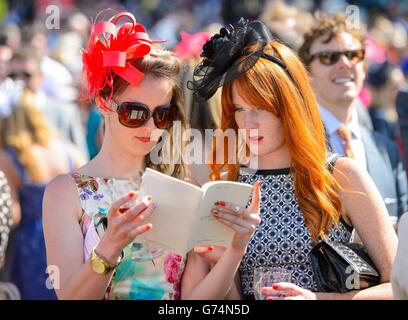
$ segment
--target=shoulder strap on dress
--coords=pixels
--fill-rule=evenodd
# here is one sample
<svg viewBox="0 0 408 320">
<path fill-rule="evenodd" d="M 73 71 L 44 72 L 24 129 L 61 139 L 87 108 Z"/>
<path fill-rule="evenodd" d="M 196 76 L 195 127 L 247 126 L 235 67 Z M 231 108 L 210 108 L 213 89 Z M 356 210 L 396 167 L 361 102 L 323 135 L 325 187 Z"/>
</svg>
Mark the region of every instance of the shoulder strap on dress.
<svg viewBox="0 0 408 320">
<path fill-rule="evenodd" d="M 8 146 L 4 149 L 7 154 L 16 168 L 21 180 L 23 183 L 27 182 L 28 179 L 25 168 L 24 167 L 20 160 L 19 161 L 18 156 L 15 150 L 12 148 Z"/>
</svg>

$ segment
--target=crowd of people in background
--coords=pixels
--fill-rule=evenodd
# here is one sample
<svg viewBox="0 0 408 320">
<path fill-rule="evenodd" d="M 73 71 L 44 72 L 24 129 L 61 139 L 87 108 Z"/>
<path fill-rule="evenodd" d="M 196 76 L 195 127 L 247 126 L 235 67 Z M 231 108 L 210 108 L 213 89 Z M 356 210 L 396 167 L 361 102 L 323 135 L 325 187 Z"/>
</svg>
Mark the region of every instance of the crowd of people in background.
<svg viewBox="0 0 408 320">
<path fill-rule="evenodd" d="M 55 293 L 47 287 L 47 266 L 42 213 L 45 186 L 58 175 L 74 171 L 97 156 L 107 135 L 111 137 L 114 124 L 106 124 L 97 102 L 84 99 L 82 52 L 87 46 L 91 25 L 122 11 L 131 12 L 146 29 L 151 39 L 160 40 L 163 47 L 178 57 L 182 65 L 181 76 L 182 112 L 191 127 L 200 130 L 221 128 L 229 129 L 224 117 L 232 117 L 225 108 L 221 108 L 221 90 L 202 100 L 197 100 L 189 85 L 194 78 L 194 69 L 200 62 L 203 45 L 223 26 L 235 23 L 242 17 L 262 20 L 276 40 L 295 52 L 305 66 L 319 107 L 329 149 L 355 159 L 361 169 L 368 172 L 385 204 L 390 220 L 400 239 L 406 239 L 408 234 L 407 224 L 408 200 L 407 172 L 408 164 L 408 3 L 404 1 L 385 1 L 363 0 L 357 1 L 331 0 L 308 1 L 288 0 L 186 0 L 130 1 L 48 0 L 14 1 L 0 0 L 0 299 L 57 299 Z M 357 221 L 355 241 L 369 244 L 378 262 L 376 247 L 387 255 L 382 269 L 389 270 L 388 258 L 394 253 L 394 239 L 385 226 L 382 241 L 389 241 L 389 245 L 379 246 L 368 228 L 382 226 L 381 217 L 364 226 L 364 222 L 352 217 L 353 222 Z M 400 264 L 395 273 L 394 297 L 408 299 L 408 273 L 402 266 L 408 264 L 400 251 L 407 250 L 401 246 L 396 259 Z M 202 184 L 219 173 L 217 168 L 206 166 L 204 157 L 202 163 L 190 165 L 191 177 L 198 184 Z M 328 12 L 346 14 L 358 28 L 348 30 L 341 22 L 329 25 L 320 19 Z M 200 277 L 205 279 L 207 272 L 196 275 L 190 267 L 185 281 L 189 289 L 187 296 L 196 297 L 194 287 Z M 248 266 L 252 263 L 248 255 L 239 267 L 245 285 L 244 296 L 251 294 Z M 261 177 L 238 175 L 233 179 L 253 183 Z M 338 237 L 351 238 L 345 218 Z M 336 84 L 352 83 L 347 91 L 340 90 Z M 53 13 L 58 20 L 58 28 L 49 20 Z M 312 291 L 314 284 L 305 279 L 305 286 Z M 310 276 L 305 270 L 300 270 L 297 277 Z M 207 271 L 206 261 L 198 269 Z M 212 145 L 204 145 L 205 150 L 211 150 Z M 250 252 L 257 251 L 249 244 Z M 324 42 L 316 41 L 327 36 Z M 238 127 L 245 126 L 237 120 Z M 222 89 L 232 91 L 230 87 Z"/>
</svg>

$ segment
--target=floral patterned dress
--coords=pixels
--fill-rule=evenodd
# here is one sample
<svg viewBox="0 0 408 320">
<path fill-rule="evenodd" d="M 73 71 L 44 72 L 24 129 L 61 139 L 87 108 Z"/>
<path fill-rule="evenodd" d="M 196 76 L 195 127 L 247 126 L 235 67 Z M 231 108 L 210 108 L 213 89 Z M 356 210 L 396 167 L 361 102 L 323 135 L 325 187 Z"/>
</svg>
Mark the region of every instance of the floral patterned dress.
<svg viewBox="0 0 408 320">
<path fill-rule="evenodd" d="M 105 299 L 140 300 L 180 299 L 180 282 L 185 263 L 185 257 L 157 248 L 153 248 L 139 239 L 127 246 L 124 250 L 124 258 L 117 268 L 105 296 Z M 108 212 L 114 198 L 112 190 L 118 185 L 120 179 L 110 179 L 94 177 L 74 173 L 70 174 L 77 186 L 82 208 L 82 217 L 80 223 L 84 239 L 84 263 L 88 260 L 93 249 L 98 243 L 103 234 Z"/>
</svg>

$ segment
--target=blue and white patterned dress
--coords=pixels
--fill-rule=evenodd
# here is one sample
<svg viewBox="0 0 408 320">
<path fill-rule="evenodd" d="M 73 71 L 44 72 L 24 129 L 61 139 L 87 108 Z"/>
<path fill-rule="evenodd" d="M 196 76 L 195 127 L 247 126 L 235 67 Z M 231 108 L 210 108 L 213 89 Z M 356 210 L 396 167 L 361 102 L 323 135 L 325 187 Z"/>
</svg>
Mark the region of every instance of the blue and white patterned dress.
<svg viewBox="0 0 408 320">
<path fill-rule="evenodd" d="M 293 178 L 289 168 L 282 169 L 250 171 L 241 167 L 239 178 L 239 182 L 254 184 L 257 180 L 261 180 L 261 195 L 260 216 L 262 221 L 256 230 L 250 242 L 246 253 L 239 267 L 241 277 L 243 294 L 249 298 L 253 296 L 253 272 L 256 267 L 264 266 L 269 267 L 284 267 L 292 271 L 292 282 L 301 287 L 313 291 L 317 290 L 316 283 L 312 269 L 309 254 L 314 245 L 309 232 L 305 224 L 303 215 L 299 208 L 295 193 Z M 331 228 L 328 236 L 331 241 L 352 242 L 353 228 L 346 224 L 342 218 L 339 225 Z"/>
</svg>

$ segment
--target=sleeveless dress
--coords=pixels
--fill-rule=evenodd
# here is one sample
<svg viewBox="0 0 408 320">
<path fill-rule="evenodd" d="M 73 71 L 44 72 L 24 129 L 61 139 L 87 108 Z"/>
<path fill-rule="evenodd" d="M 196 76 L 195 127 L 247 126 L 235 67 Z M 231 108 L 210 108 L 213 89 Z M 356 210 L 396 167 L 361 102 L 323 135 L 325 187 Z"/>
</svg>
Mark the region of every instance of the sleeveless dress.
<svg viewBox="0 0 408 320">
<path fill-rule="evenodd" d="M 10 279 L 18 288 L 21 294 L 22 300 L 53 300 L 57 298 L 55 293 L 51 286 L 47 286 L 47 268 L 45 242 L 43 233 L 42 214 L 42 202 L 46 184 L 35 184 L 31 182 L 23 166 L 13 148 L 5 148 L 6 152 L 14 164 L 19 174 L 21 181 L 21 187 L 18 191 L 18 196 L 21 209 L 21 221 L 15 230 L 11 233 L 10 244 L 10 253 L 7 257 L 6 263 L 10 263 L 11 274 Z"/>
<path fill-rule="evenodd" d="M 137 238 L 135 242 L 128 245 L 124 250 L 124 258 L 116 269 L 104 299 L 121 300 L 175 300 L 180 299 L 180 283 L 185 264 L 185 257 L 157 248 L 152 247 L 143 242 L 142 238 Z M 104 233 L 104 227 L 109 209 L 114 198 L 112 190 L 116 187 L 124 188 L 118 184 L 124 182 L 114 178 L 109 179 L 78 174 L 74 172 L 70 175 L 75 181 L 79 194 L 82 210 L 82 216 L 80 222 L 81 229 L 84 237 L 84 264 L 88 261 L 94 247 L 96 247 Z"/>
<path fill-rule="evenodd" d="M 303 215 L 299 208 L 295 193 L 293 178 L 289 168 L 280 169 L 251 171 L 241 167 L 238 182 L 253 184 L 258 180 L 262 181 L 261 190 L 260 217 L 262 221 L 258 227 L 249 243 L 247 251 L 239 267 L 241 278 L 243 294 L 249 299 L 253 299 L 253 273 L 255 268 L 260 266 L 271 267 L 283 267 L 292 271 L 292 282 L 301 287 L 316 292 L 317 287 L 311 265 L 309 254 L 314 245 L 310 234 L 305 224 Z M 331 241 L 339 241 L 346 243 L 353 241 L 353 229 L 341 218 L 338 226 L 334 225 L 330 230 L 328 236 Z"/>
</svg>

